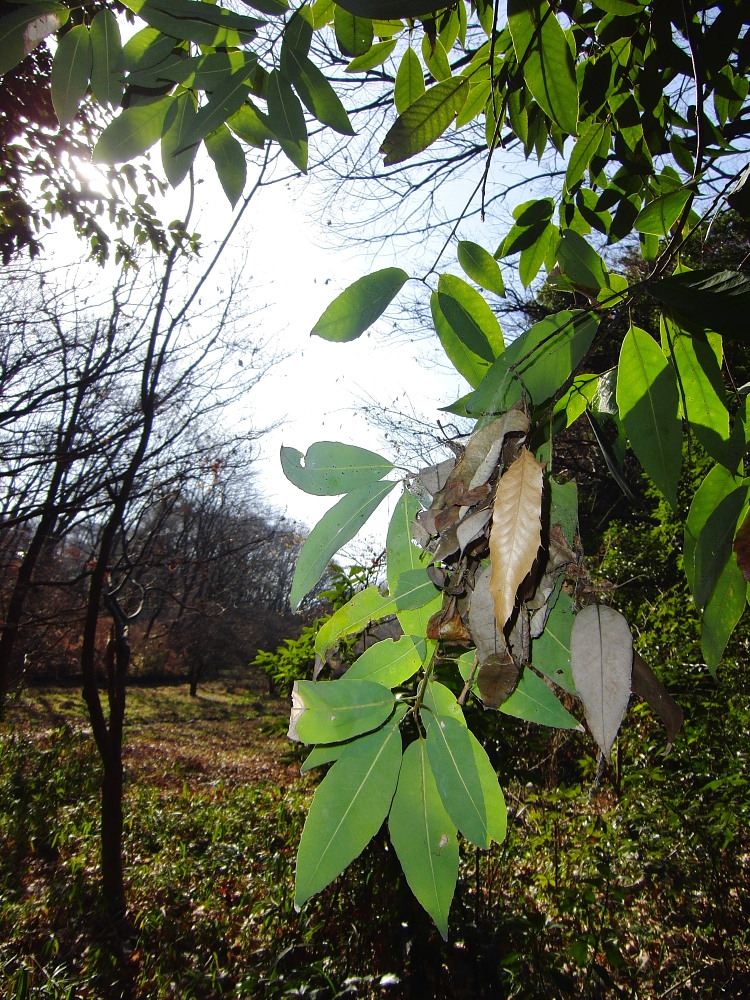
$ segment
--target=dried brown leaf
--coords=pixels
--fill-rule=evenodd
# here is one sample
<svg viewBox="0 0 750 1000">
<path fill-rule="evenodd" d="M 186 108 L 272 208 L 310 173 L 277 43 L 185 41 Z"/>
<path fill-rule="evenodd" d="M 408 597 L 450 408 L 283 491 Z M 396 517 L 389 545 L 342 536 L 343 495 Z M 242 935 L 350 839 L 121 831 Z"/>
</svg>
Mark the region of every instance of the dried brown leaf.
<svg viewBox="0 0 750 1000">
<path fill-rule="evenodd" d="M 525 448 L 498 482 L 490 538 L 490 554 L 492 570 L 489 585 L 493 599 L 497 627 L 501 634 L 513 612 L 518 590 L 534 564 L 541 541 L 541 509 L 543 480 L 542 467 Z"/>
<path fill-rule="evenodd" d="M 480 538 L 485 536 L 485 529 L 492 516 L 492 508 L 485 508 L 473 512 L 464 517 L 459 523 L 456 528 L 456 535 L 460 551 L 464 551 L 471 543 Z"/>
<path fill-rule="evenodd" d="M 471 641 L 471 635 L 464 624 L 462 618 L 457 610 L 455 597 L 446 604 L 444 608 L 434 614 L 428 622 L 426 634 L 428 639 L 450 642 L 467 643 Z"/>
<path fill-rule="evenodd" d="M 748 514 L 736 534 L 733 545 L 734 550 L 736 554 L 738 567 L 742 570 L 745 581 L 750 583 L 750 514 Z"/>
<path fill-rule="evenodd" d="M 657 677 L 636 651 L 633 655 L 632 691 L 646 701 L 653 710 L 661 719 L 667 731 L 668 751 L 684 722 L 684 713 L 662 682 Z"/>
</svg>

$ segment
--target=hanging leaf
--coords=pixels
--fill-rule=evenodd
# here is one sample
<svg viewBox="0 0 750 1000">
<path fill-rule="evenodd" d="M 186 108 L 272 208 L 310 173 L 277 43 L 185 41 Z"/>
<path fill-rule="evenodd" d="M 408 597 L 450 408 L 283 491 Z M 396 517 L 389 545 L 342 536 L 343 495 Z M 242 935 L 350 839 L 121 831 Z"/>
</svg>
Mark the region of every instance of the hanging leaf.
<svg viewBox="0 0 750 1000">
<path fill-rule="evenodd" d="M 703 611 L 701 639 L 702 651 L 709 670 L 714 677 L 727 644 L 745 609 L 747 589 L 742 572 L 732 554 L 727 561 L 715 585 L 712 595 Z"/>
<path fill-rule="evenodd" d="M 397 38 L 392 38 L 374 44 L 367 53 L 354 58 L 344 70 L 347 73 L 355 73 L 368 71 L 381 66 L 388 58 L 392 53 L 398 43 Z"/>
<path fill-rule="evenodd" d="M 376 729 L 391 715 L 395 704 L 393 695 L 388 688 L 369 679 L 356 679 L 347 676 L 334 681 L 298 681 L 294 683 L 292 700 L 296 710 L 301 702 L 302 709 L 296 716 L 296 734 L 299 741 L 310 744 L 327 743 L 337 743 Z"/>
<path fill-rule="evenodd" d="M 637 327 L 631 327 L 622 344 L 618 369 L 617 400 L 620 418 L 636 455 L 644 469 L 672 506 L 676 509 L 678 485 L 682 462 L 682 429 L 678 414 L 679 399 L 674 370 L 651 335 Z"/>
<path fill-rule="evenodd" d="M 56 32 L 67 22 L 70 12 L 64 5 L 52 2 L 36 2 L 11 11 L 0 18 L 0 74 L 4 74 L 19 63 L 49 35 Z"/>
<path fill-rule="evenodd" d="M 407 570 L 399 576 L 392 597 L 397 611 L 412 610 L 424 607 L 432 602 L 436 597 L 440 596 L 425 570 L 421 568 Z"/>
<path fill-rule="evenodd" d="M 388 820 L 390 838 L 409 885 L 416 898 L 433 919 L 444 939 L 448 937 L 448 915 L 457 880 L 459 856 L 456 829 L 442 803 L 431 767 L 424 740 L 419 739 L 406 748 L 404 753 L 396 791 Z"/>
<path fill-rule="evenodd" d="M 501 706 L 510 698 L 519 680 L 519 671 L 512 656 L 506 651 L 501 651 L 483 659 L 477 677 L 476 683 L 480 698 L 485 707 L 489 709 L 496 709 Z"/>
<path fill-rule="evenodd" d="M 633 693 L 645 700 L 662 721 L 667 732 L 668 750 L 671 746 L 684 721 L 684 714 L 682 709 L 672 697 L 670 693 L 636 651 L 633 656 L 632 689 Z"/>
<path fill-rule="evenodd" d="M 571 634 L 570 652 L 572 673 L 578 694 L 583 704 L 587 722 L 593 737 L 607 761 L 630 699 L 633 655 L 631 630 L 623 616 L 610 607 L 589 604 L 576 615 Z"/>
<path fill-rule="evenodd" d="M 484 749 L 464 724 L 454 718 L 423 712 L 422 716 L 427 734 L 427 753 L 431 769 L 435 777 L 441 799 L 454 824 L 465 837 L 480 848 L 489 849 L 493 840 L 499 843 L 505 838 L 507 817 L 504 798 L 495 773 Z"/>
<path fill-rule="evenodd" d="M 264 22 L 258 19 L 239 14 L 217 5 L 197 0 L 124 0 L 125 5 L 147 23 L 165 34 L 174 38 L 192 41 L 206 46 L 230 48 L 245 44 L 257 36 L 257 30 Z"/>
<path fill-rule="evenodd" d="M 707 603 L 730 555 L 738 521 L 745 507 L 748 495 L 748 485 L 744 484 L 722 498 L 706 518 L 697 537 L 693 554 L 694 572 L 693 595 L 697 609 L 702 610 Z"/>
<path fill-rule="evenodd" d="M 196 144 L 186 146 L 185 139 L 191 127 L 196 114 L 196 100 L 194 94 L 186 91 L 178 95 L 168 110 L 164 123 L 165 130 L 161 142 L 162 163 L 167 179 L 172 187 L 177 187 L 187 175 L 194 160 L 198 148 Z"/>
<path fill-rule="evenodd" d="M 508 698 L 498 705 L 499 711 L 507 715 L 531 722 L 555 728 L 577 730 L 582 731 L 582 727 L 575 718 L 565 709 L 544 680 L 527 667 L 523 671 L 515 689 Z"/>
<path fill-rule="evenodd" d="M 311 60 L 292 49 L 284 50 L 282 45 L 281 65 L 283 74 L 292 83 L 300 98 L 308 110 L 317 120 L 344 135 L 354 135 L 355 133 L 341 100 L 325 76 Z"/>
<path fill-rule="evenodd" d="M 396 484 L 392 482 L 377 481 L 355 489 L 346 495 L 330 510 L 323 517 L 312 530 L 302 547 L 297 562 L 290 595 L 291 607 L 296 610 L 304 596 L 316 585 L 334 554 L 353 537 Z"/>
<path fill-rule="evenodd" d="M 394 102 L 397 112 L 400 116 L 420 97 L 425 93 L 424 73 L 420 60 L 413 48 L 409 46 L 404 52 L 397 71 L 394 89 Z"/>
<path fill-rule="evenodd" d="M 228 118 L 226 123 L 243 141 L 252 147 L 262 149 L 267 141 L 274 137 L 267 117 L 248 101 L 236 112 Z"/>
<path fill-rule="evenodd" d="M 372 621 L 393 613 L 394 607 L 392 599 L 383 595 L 377 587 L 370 586 L 354 595 L 347 604 L 337 610 L 319 629 L 315 641 L 315 653 L 323 658 L 327 650 L 341 638 L 361 631 Z"/>
<path fill-rule="evenodd" d="M 343 748 L 348 744 L 346 743 L 338 744 L 326 744 L 319 746 L 313 747 L 300 768 L 300 773 L 304 774 L 311 770 L 329 763 L 336 761 L 339 757 Z"/>
<path fill-rule="evenodd" d="M 465 273 L 483 288 L 500 296 L 505 296 L 504 281 L 499 266 L 494 258 L 486 249 L 471 241 L 459 241 L 457 249 L 458 260 Z"/>
<path fill-rule="evenodd" d="M 427 148 L 442 135 L 462 108 L 468 95 L 469 83 L 465 77 L 454 77 L 434 85 L 405 110 L 392 125 L 384 140 L 380 150 L 384 155 L 384 165 L 388 166 L 402 162 Z"/>
<path fill-rule="evenodd" d="M 310 897 L 324 888 L 356 858 L 379 829 L 388 814 L 396 787 L 402 758 L 402 740 L 398 726 L 407 708 L 402 705 L 391 724 L 350 744 L 344 749 L 315 792 L 302 834 L 298 851 L 295 884 L 295 905 L 300 906 Z"/>
<path fill-rule="evenodd" d="M 590 121 L 574 145 L 568 163 L 565 180 L 565 188 L 569 193 L 582 178 L 591 161 L 596 154 L 606 133 L 607 124 Z"/>
<path fill-rule="evenodd" d="M 374 36 L 372 21 L 368 16 L 357 16 L 338 3 L 335 8 L 334 23 L 337 43 L 342 54 L 349 57 L 355 57 L 363 55 L 368 52 L 372 44 Z"/>
<path fill-rule="evenodd" d="M 596 294 L 601 289 L 609 286 L 609 274 L 602 258 L 585 239 L 573 230 L 564 230 L 557 248 L 557 258 L 561 271 L 574 285 Z"/>
<path fill-rule="evenodd" d="M 345 679 L 366 679 L 390 688 L 396 687 L 412 677 L 421 666 L 422 658 L 420 651 L 411 638 L 406 635 L 395 641 L 387 639 L 377 642 L 366 650 L 347 670 Z"/>
<path fill-rule="evenodd" d="M 671 307 L 684 318 L 687 326 L 698 325 L 726 336 L 744 340 L 748 339 L 748 316 L 750 312 L 750 277 L 740 271 L 701 269 L 684 272 L 661 278 L 649 286 L 649 292 L 653 298 Z"/>
<path fill-rule="evenodd" d="M 417 512 L 420 508 L 419 501 L 410 493 L 405 491 L 395 506 L 389 525 L 386 543 L 386 565 L 388 586 L 392 594 L 397 590 L 401 576 L 406 573 L 425 566 L 430 562 L 431 555 L 412 543 L 412 528 Z M 399 623 L 407 635 L 425 636 L 430 618 L 440 607 L 442 598 L 438 592 L 432 602 L 424 607 L 412 609 L 401 609 L 396 612 Z M 430 640 L 427 644 L 426 656 L 430 654 L 436 643 Z"/>
<path fill-rule="evenodd" d="M 52 65 L 50 86 L 52 102 L 58 119 L 61 125 L 66 125 L 74 120 L 81 102 L 88 88 L 92 67 L 92 52 L 88 27 L 78 24 L 60 38 Z"/>
<path fill-rule="evenodd" d="M 214 164 L 222 189 L 233 208 L 241 196 L 245 186 L 247 171 L 247 166 L 244 152 L 241 145 L 232 135 L 226 125 L 222 125 L 219 129 L 207 136 L 205 142 L 207 152 Z"/>
<path fill-rule="evenodd" d="M 489 586 L 492 593 L 498 630 L 501 634 L 514 611 L 517 590 L 530 571 L 538 553 L 541 540 L 541 508 L 543 479 L 542 468 L 529 451 L 524 449 L 519 457 L 502 476 L 498 483 L 493 512 L 493 521 L 490 536 L 490 554 L 492 569 Z"/>
<path fill-rule="evenodd" d="M 686 520 L 683 544 L 683 567 L 687 581 L 692 592 L 695 588 L 695 564 L 696 548 L 707 520 L 726 498 L 742 487 L 742 478 L 735 476 L 723 466 L 715 465 L 707 474 L 695 493 Z"/>
<path fill-rule="evenodd" d="M 432 680 L 425 687 L 423 699 L 423 706 L 435 716 L 443 716 L 454 719 L 466 727 L 466 721 L 461 707 L 458 702 L 454 693 L 447 687 L 439 682 Z"/>
<path fill-rule="evenodd" d="M 316 335 L 325 340 L 336 342 L 346 342 L 356 339 L 370 327 L 385 311 L 410 276 L 400 268 L 391 267 L 377 271 L 358 279 L 350 285 L 329 305 L 312 330 L 310 335 Z"/>
<path fill-rule="evenodd" d="M 114 164 L 128 161 L 144 153 L 160 139 L 167 113 L 175 98 L 167 95 L 160 97 L 147 99 L 122 111 L 104 130 L 94 148 L 92 156 L 94 162 Z"/>
<path fill-rule="evenodd" d="M 286 156 L 303 173 L 307 173 L 308 151 L 307 129 L 301 104 L 287 80 L 276 69 L 268 75 L 267 90 L 268 115 L 273 132 Z"/>
<path fill-rule="evenodd" d="M 325 441 L 312 444 L 308 449 L 303 461 L 303 455 L 297 449 L 281 446 L 281 466 L 286 478 L 301 490 L 313 495 L 339 495 L 380 479 L 393 469 L 393 463 L 369 450 L 346 444 Z"/>
<path fill-rule="evenodd" d="M 472 387 L 478 387 L 491 364 L 483 357 L 473 351 L 456 333 L 441 309 L 439 296 L 437 291 L 432 291 L 430 299 L 430 304 L 433 322 L 435 329 L 444 351 L 456 370 L 463 376 Z"/>
<path fill-rule="evenodd" d="M 578 89 L 572 53 L 565 34 L 549 4 L 542 0 L 509 0 L 507 10 L 509 27 L 517 60 L 525 82 L 534 97 L 545 112 L 565 133 L 576 136 L 578 123 Z"/>
<path fill-rule="evenodd" d="M 91 78 L 91 87 L 94 96 L 99 103 L 113 107 L 119 107 L 122 100 L 124 85 L 123 79 L 124 61 L 119 27 L 114 13 L 109 10 L 100 10 L 94 17 L 91 23 L 90 36 L 93 58 Z"/>
</svg>

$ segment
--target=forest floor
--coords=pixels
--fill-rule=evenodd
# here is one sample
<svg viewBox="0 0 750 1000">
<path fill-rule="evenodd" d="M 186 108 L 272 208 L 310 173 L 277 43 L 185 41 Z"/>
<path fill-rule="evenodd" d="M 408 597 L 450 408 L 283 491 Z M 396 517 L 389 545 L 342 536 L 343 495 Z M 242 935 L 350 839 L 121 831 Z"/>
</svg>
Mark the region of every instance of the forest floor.
<svg viewBox="0 0 750 1000">
<path fill-rule="evenodd" d="M 487 730 L 508 800 L 510 819 L 507 842 L 487 853 L 464 847 L 447 944 L 414 902 L 382 835 L 331 886 L 297 913 L 293 905 L 294 855 L 317 776 L 299 774 L 305 750 L 286 739 L 289 702 L 269 696 L 265 677 L 248 673 L 207 683 L 191 699 L 186 685 L 129 686 L 125 740 L 125 853 L 129 913 L 120 926 L 109 925 L 98 904 L 98 763 L 79 690 L 74 687 L 30 687 L 10 701 L 0 736 L 0 995 L 19 1000 L 193 1000 L 381 998 L 648 1000 L 746 1000 L 750 995 L 750 781 L 746 734 L 750 708 L 747 696 L 721 694 L 708 706 L 702 692 L 703 729 L 682 736 L 670 757 L 663 757 L 663 738 L 651 717 L 635 706 L 616 770 L 596 792 L 590 784 L 595 765 L 577 734 L 560 739 L 504 718 L 503 738 Z M 471 725 L 487 728 L 488 716 L 478 716 Z"/>
</svg>

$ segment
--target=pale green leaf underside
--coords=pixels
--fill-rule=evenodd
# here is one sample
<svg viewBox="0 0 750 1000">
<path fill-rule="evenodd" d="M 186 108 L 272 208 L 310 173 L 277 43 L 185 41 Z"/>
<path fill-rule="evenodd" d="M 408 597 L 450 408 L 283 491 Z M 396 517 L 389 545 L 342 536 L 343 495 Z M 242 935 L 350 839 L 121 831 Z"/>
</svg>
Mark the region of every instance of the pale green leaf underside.
<svg viewBox="0 0 750 1000">
<path fill-rule="evenodd" d="M 405 110 L 396 120 L 383 141 L 381 151 L 385 156 L 384 165 L 389 166 L 406 160 L 429 147 L 448 127 L 465 103 L 469 89 L 468 79 L 461 77 L 453 77 L 434 85 Z"/>
<path fill-rule="evenodd" d="M 371 451 L 343 443 L 323 441 L 315 443 L 309 447 L 303 461 L 302 453 L 295 449 L 281 446 L 281 465 L 286 478 L 301 490 L 314 495 L 341 495 L 366 484 L 380 479 L 394 468 L 392 463 Z"/>
<path fill-rule="evenodd" d="M 526 721 L 561 729 L 580 729 L 579 723 L 562 705 L 542 678 L 529 669 L 524 669 L 518 684 L 508 699 L 497 707 L 503 713 Z"/>
<path fill-rule="evenodd" d="M 389 688 L 370 679 L 351 678 L 347 675 L 339 680 L 315 682 L 309 681 L 297 681 L 295 689 L 304 706 L 304 710 L 297 719 L 297 733 L 301 742 L 312 744 L 323 744 L 340 742 L 376 729 L 390 716 L 394 706 L 394 698 Z"/>
<path fill-rule="evenodd" d="M 336 342 L 346 342 L 356 339 L 370 327 L 383 313 L 408 279 L 408 274 L 400 268 L 390 267 L 372 273 L 356 280 L 334 299 L 312 329 L 311 334 L 319 336 L 323 339 Z"/>
<path fill-rule="evenodd" d="M 422 655 L 411 637 L 403 636 L 396 641 L 387 639 L 374 643 L 356 660 L 346 672 L 345 679 L 368 679 L 389 688 L 398 686 L 413 676 L 422 664 Z"/>
</svg>

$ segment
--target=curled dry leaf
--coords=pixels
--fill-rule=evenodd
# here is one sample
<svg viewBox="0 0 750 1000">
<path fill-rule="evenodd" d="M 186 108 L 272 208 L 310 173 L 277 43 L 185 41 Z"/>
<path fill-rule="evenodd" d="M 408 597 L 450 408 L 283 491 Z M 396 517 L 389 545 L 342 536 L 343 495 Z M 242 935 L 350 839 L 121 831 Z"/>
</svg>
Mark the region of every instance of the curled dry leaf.
<svg viewBox="0 0 750 1000">
<path fill-rule="evenodd" d="M 503 636 L 498 631 L 495 620 L 494 604 L 490 589 L 491 566 L 488 566 L 477 575 L 475 582 L 468 611 L 468 624 L 480 664 L 482 664 L 498 653 L 505 651 L 505 644 Z"/>
<path fill-rule="evenodd" d="M 459 643 L 467 643 L 471 641 L 472 637 L 466 627 L 456 606 L 456 600 L 454 596 L 442 609 L 434 614 L 428 622 L 426 635 L 428 639 Z"/>
<path fill-rule="evenodd" d="M 636 651 L 633 655 L 632 692 L 645 700 L 662 721 L 667 731 L 668 752 L 677 734 L 683 725 L 684 713 L 667 689 Z"/>
<path fill-rule="evenodd" d="M 611 607 L 592 604 L 582 609 L 575 617 L 571 633 L 570 646 L 571 667 L 576 688 L 581 699 L 589 728 L 605 758 L 609 759 L 610 752 L 625 713 L 630 696 L 633 659 L 632 634 L 625 618 Z"/>
<path fill-rule="evenodd" d="M 498 482 L 490 538 L 490 554 L 492 570 L 489 585 L 493 599 L 497 627 L 501 634 L 513 612 L 518 590 L 534 564 L 541 541 L 541 512 L 543 477 L 542 467 L 525 448 Z"/>
<path fill-rule="evenodd" d="M 736 535 L 734 540 L 733 547 L 736 554 L 738 567 L 742 570 L 745 581 L 750 583 L 750 513 L 745 518 Z"/>
</svg>

